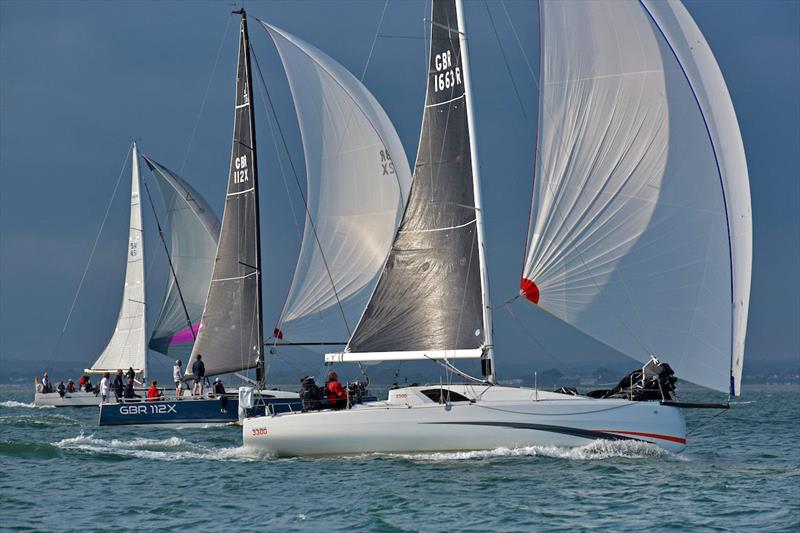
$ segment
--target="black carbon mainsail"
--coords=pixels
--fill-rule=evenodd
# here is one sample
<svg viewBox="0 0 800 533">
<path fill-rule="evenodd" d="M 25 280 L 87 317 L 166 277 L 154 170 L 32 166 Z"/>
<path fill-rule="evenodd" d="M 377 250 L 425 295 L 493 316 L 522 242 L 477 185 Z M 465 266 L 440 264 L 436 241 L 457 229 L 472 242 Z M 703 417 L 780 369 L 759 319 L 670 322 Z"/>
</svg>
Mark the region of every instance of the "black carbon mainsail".
<svg viewBox="0 0 800 533">
<path fill-rule="evenodd" d="M 252 86 L 246 13 L 242 12 L 238 58 L 233 141 L 226 200 L 215 262 L 210 286 L 198 334 L 187 369 L 191 369 L 192 364 L 201 353 L 208 376 L 262 366 L 263 335 L 261 315 L 261 290 L 259 218 L 256 151 L 253 108 L 251 104 Z M 259 371 L 259 381 L 263 377 Z"/>
<path fill-rule="evenodd" d="M 486 315 L 483 302 L 478 212 L 476 207 L 467 100 L 468 81 L 465 77 L 457 9 L 455 0 L 433 1 L 427 94 L 419 148 L 408 205 L 378 284 L 341 360 L 358 360 L 358 353 L 373 353 L 376 360 L 434 358 L 480 357 L 487 349 Z"/>
</svg>

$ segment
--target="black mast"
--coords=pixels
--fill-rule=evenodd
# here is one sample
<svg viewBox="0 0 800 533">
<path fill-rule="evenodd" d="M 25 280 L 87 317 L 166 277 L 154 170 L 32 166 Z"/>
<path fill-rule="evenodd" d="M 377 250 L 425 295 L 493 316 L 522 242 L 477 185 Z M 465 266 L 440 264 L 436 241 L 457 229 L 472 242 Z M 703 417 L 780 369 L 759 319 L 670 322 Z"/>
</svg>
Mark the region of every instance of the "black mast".
<svg viewBox="0 0 800 533">
<path fill-rule="evenodd" d="M 253 89 L 249 39 L 246 10 L 242 8 L 232 13 L 242 15 L 241 26 L 240 60 L 244 60 L 245 73 L 244 72 L 249 116 L 251 147 L 250 156 L 251 160 L 250 165 L 254 179 L 255 207 L 256 242 L 255 241 L 257 264 L 256 271 L 257 285 L 256 317 L 258 328 L 258 357 L 256 369 L 256 378 L 259 388 L 263 388 L 265 381 L 263 318 L 261 313 L 262 301 L 261 249 L 259 232 L 260 226 L 260 216 L 258 182 L 257 149 L 254 110 L 252 104 Z"/>
</svg>

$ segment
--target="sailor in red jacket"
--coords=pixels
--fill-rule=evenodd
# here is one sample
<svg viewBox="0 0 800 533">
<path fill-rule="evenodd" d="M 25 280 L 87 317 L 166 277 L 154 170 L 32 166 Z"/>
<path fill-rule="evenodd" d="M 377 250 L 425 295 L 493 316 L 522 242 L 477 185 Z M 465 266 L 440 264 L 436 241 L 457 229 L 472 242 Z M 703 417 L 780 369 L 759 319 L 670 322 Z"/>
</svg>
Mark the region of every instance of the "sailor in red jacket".
<svg viewBox="0 0 800 533">
<path fill-rule="evenodd" d="M 329 371 L 326 387 L 328 402 L 331 407 L 335 409 L 344 409 L 347 405 L 347 394 L 344 388 L 338 380 L 338 376 L 335 371 Z"/>
<path fill-rule="evenodd" d="M 156 401 L 161 398 L 160 392 L 157 386 L 157 381 L 153 380 L 150 387 L 147 392 L 147 401 Z"/>
</svg>

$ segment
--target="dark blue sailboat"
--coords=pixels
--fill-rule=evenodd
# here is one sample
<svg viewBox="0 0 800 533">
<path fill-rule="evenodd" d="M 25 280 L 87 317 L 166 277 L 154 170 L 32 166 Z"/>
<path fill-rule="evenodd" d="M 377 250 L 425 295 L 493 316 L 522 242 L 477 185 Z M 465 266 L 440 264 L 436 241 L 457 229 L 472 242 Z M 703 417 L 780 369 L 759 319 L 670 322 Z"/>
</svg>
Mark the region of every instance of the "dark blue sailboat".
<svg viewBox="0 0 800 533">
<path fill-rule="evenodd" d="M 207 295 L 199 324 L 195 323 L 181 291 L 180 280 L 171 261 L 172 278 L 170 288 L 174 288 L 172 312 L 165 305 L 160 316 L 172 317 L 172 326 L 155 331 L 150 347 L 163 353 L 183 355 L 175 350 L 190 348 L 188 370 L 201 354 L 206 377 L 256 368 L 257 389 L 253 404 L 244 414 L 301 410 L 298 394 L 274 390 L 264 390 L 264 341 L 261 310 L 262 293 L 257 160 L 254 114 L 251 103 L 252 87 L 249 40 L 245 12 L 236 12 L 241 15 L 232 150 L 225 207 L 207 289 Z M 213 395 L 209 397 L 196 397 L 187 395 L 178 398 L 144 401 L 140 399 L 101 405 L 99 425 L 223 423 L 237 421 L 240 401 L 236 394 Z M 183 201 L 190 210 L 203 211 L 196 199 L 200 197 L 175 175 L 151 160 L 145 159 L 151 170 L 162 182 L 166 182 L 178 192 L 176 201 Z M 176 242 L 173 238 L 173 253 Z"/>
</svg>

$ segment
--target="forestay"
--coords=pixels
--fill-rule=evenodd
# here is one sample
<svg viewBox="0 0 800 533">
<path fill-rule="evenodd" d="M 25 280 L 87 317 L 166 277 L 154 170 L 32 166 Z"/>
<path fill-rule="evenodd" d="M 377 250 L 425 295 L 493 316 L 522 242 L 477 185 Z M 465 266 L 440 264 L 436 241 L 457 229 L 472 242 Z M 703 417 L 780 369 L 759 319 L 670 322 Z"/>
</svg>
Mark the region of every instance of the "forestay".
<svg viewBox="0 0 800 533">
<path fill-rule="evenodd" d="M 131 193 L 129 235 L 125 280 L 121 306 L 114 332 L 102 353 L 88 371 L 98 373 L 133 367 L 136 372 L 146 373 L 146 330 L 144 270 L 144 254 L 140 197 L 140 180 L 137 148 L 134 143 L 132 151 Z"/>
<path fill-rule="evenodd" d="M 237 74 L 232 151 L 227 183 L 226 201 L 210 286 L 197 336 L 187 368 L 189 373 L 198 354 L 202 355 L 207 375 L 219 374 L 257 367 L 263 348 L 263 337 L 261 327 L 261 311 L 259 223 L 255 137 L 251 99 L 252 90 L 246 20 L 243 16 L 241 24 Z"/>
<path fill-rule="evenodd" d="M 751 227 L 748 177 L 738 125 L 725 83 L 706 41 L 680 2 L 561 2 L 545 0 L 541 3 L 541 75 L 539 123 L 531 223 L 521 290 L 529 300 L 608 345 L 642 362 L 653 355 L 670 364 L 681 378 L 721 391 L 739 392 L 749 292 L 751 261 Z"/>
<path fill-rule="evenodd" d="M 149 348 L 172 358 L 184 359 L 190 354 L 199 325 L 209 287 L 219 235 L 220 223 L 212 208 L 189 184 L 167 168 L 144 155 L 144 160 L 157 181 L 168 216 L 170 232 L 170 256 L 175 275 L 169 275 L 162 305 L 149 342 Z M 187 323 L 187 312 L 192 325 L 193 332 Z"/>
<path fill-rule="evenodd" d="M 326 361 L 344 361 L 477 358 L 486 350 L 486 331 L 482 302 L 482 282 L 470 134 L 459 22 L 455 1 L 433 1 L 427 94 L 418 154 L 408 205 L 374 293 L 344 353 L 327 355 Z"/>
<path fill-rule="evenodd" d="M 387 255 L 408 196 L 411 179 L 405 152 L 392 123 L 377 100 L 349 71 L 313 46 L 286 32 L 268 24 L 264 24 L 280 55 L 293 97 L 303 142 L 307 179 L 305 228 L 293 280 L 275 336 L 293 342 L 331 342 L 346 340 L 366 305 Z"/>
</svg>

